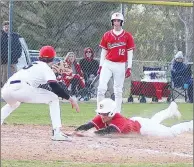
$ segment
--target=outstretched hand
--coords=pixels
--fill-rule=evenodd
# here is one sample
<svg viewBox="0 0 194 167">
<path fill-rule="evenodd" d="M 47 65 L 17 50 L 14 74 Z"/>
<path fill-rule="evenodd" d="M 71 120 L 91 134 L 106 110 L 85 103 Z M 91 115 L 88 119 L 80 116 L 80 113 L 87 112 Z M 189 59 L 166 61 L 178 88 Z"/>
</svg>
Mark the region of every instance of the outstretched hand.
<svg viewBox="0 0 194 167">
<path fill-rule="evenodd" d="M 72 108 L 76 110 L 76 112 L 80 112 L 80 109 L 78 104 L 76 100 L 74 100 L 71 96 L 69 99 L 70 104 L 71 102 Z"/>
</svg>

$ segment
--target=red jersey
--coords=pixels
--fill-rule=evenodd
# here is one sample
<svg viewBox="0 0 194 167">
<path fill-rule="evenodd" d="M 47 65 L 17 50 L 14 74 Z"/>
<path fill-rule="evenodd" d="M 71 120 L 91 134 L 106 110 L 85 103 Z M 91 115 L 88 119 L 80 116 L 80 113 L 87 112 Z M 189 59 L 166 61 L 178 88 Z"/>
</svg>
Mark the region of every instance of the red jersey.
<svg viewBox="0 0 194 167">
<path fill-rule="evenodd" d="M 127 62 L 128 57 L 127 56 L 127 51 L 130 50 L 135 49 L 135 46 L 133 37 L 130 33 L 123 30 L 123 32 L 119 35 L 118 36 L 114 34 L 113 30 L 109 30 L 111 31 L 106 32 L 103 36 L 99 46 L 107 50 L 108 52 L 106 56 L 106 59 L 111 61 L 114 62 Z"/>
<path fill-rule="evenodd" d="M 109 123 L 104 123 L 100 115 L 98 115 L 91 121 L 97 130 L 105 128 L 108 126 L 113 126 L 117 129 L 119 133 L 124 133 L 124 134 L 132 132 L 135 132 L 140 133 L 140 130 L 141 126 L 139 122 L 138 121 L 134 121 L 127 118 L 123 116 L 119 113 L 116 113 L 115 115 Z"/>
</svg>

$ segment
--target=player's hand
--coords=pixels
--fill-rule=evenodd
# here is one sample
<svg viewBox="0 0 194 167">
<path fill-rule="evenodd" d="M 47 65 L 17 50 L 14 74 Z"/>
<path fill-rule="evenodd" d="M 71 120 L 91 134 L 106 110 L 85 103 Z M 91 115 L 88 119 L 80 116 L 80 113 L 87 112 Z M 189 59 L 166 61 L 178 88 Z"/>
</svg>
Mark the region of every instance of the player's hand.
<svg viewBox="0 0 194 167">
<path fill-rule="evenodd" d="M 127 78 L 131 76 L 131 68 L 127 68 L 125 75 L 125 78 Z"/>
<path fill-rule="evenodd" d="M 72 108 L 76 110 L 76 112 L 80 112 L 80 109 L 78 104 L 76 100 L 74 100 L 71 96 L 69 99 L 70 104 L 71 102 Z"/>
<path fill-rule="evenodd" d="M 97 72 L 98 75 L 100 75 L 102 67 L 103 66 L 99 66 L 99 68 Z"/>
</svg>

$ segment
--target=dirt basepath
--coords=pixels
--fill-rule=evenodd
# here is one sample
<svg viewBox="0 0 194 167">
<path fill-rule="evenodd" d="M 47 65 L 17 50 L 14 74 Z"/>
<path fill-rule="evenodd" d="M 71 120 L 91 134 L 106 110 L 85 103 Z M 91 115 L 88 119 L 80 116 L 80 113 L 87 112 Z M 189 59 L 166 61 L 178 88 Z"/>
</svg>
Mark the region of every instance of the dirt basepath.
<svg viewBox="0 0 194 167">
<path fill-rule="evenodd" d="M 50 139 L 51 135 L 51 127 L 47 126 L 38 126 L 34 125 L 30 126 L 18 125 L 3 125 L 1 129 L 1 158 L 4 160 L 53 160 L 72 161 L 77 162 L 110 163 L 141 163 L 139 162 L 165 163 L 169 162 L 174 163 L 180 162 L 191 163 L 193 162 L 193 134 L 187 133 L 171 139 L 152 138 L 137 136 L 130 136 L 127 138 L 102 138 L 80 137 L 74 137 L 72 142 L 65 142 L 53 141 Z M 69 132 L 73 131 L 73 128 L 65 127 L 63 132 Z"/>
</svg>

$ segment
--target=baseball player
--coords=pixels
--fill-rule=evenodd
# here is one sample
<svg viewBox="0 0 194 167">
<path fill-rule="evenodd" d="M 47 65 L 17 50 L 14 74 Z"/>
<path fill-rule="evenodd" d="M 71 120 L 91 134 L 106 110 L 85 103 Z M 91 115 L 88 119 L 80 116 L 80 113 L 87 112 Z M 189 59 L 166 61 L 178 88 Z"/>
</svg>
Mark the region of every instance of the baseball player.
<svg viewBox="0 0 194 167">
<path fill-rule="evenodd" d="M 93 118 L 89 123 L 82 125 L 76 129 L 74 130 L 77 131 L 88 130 L 94 127 L 98 130 L 94 132 L 94 133 L 98 135 L 102 135 L 114 133 L 124 133 L 122 134 L 135 133 L 133 132 L 143 135 L 151 136 L 166 137 L 172 137 L 184 132 L 191 131 L 193 130 L 193 121 L 181 123 L 176 125 L 174 125 L 171 127 L 167 127 L 161 124 L 162 121 L 168 118 L 172 117 L 176 117 L 180 118 L 181 116 L 180 112 L 178 110 L 177 104 L 173 101 L 168 108 L 157 113 L 150 119 L 149 118 L 145 118 L 137 117 L 127 118 L 116 112 L 116 104 L 113 100 L 104 98 L 105 99 L 100 102 L 98 106 L 96 112 L 99 114 Z"/>
<path fill-rule="evenodd" d="M 100 43 L 100 47 L 102 48 L 101 55 L 100 64 L 98 72 L 100 75 L 98 90 L 97 95 L 97 106 L 101 100 L 104 99 L 104 95 L 107 89 L 107 84 L 111 77 L 113 76 L 114 80 L 114 87 L 115 101 L 117 105 L 117 112 L 121 112 L 122 96 L 122 92 L 124 81 L 124 79 L 130 77 L 131 73 L 132 61 L 133 55 L 133 51 L 135 47 L 133 36 L 128 32 L 122 29 L 123 24 L 124 20 L 122 13 L 114 13 L 111 18 L 113 29 L 109 31 L 104 34 Z M 127 61 L 128 65 L 125 73 L 125 65 Z"/>
<path fill-rule="evenodd" d="M 71 138 L 62 133 L 60 129 L 62 125 L 61 126 L 61 121 L 59 101 L 59 97 L 69 100 L 73 109 L 74 107 L 78 113 L 79 111 L 79 107 L 77 103 L 64 91 L 56 81 L 56 77 L 54 73 L 50 67 L 56 54 L 55 49 L 51 46 L 43 46 L 40 50 L 39 56 L 39 60 L 28 66 L 23 68 L 9 78 L 7 82 L 2 89 L 2 98 L 8 103 L 2 107 L 1 112 L 1 126 L 4 120 L 17 108 L 19 107 L 21 103 L 41 103 L 48 104 L 50 109 L 50 115 L 52 123 L 53 130 L 53 134 L 52 139 L 58 141 L 58 140 L 69 141 L 72 139 Z M 52 92 L 41 88 L 37 87 L 42 84 L 46 84 L 47 82 L 52 89 Z"/>
</svg>

